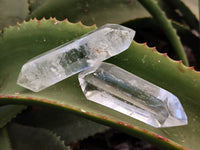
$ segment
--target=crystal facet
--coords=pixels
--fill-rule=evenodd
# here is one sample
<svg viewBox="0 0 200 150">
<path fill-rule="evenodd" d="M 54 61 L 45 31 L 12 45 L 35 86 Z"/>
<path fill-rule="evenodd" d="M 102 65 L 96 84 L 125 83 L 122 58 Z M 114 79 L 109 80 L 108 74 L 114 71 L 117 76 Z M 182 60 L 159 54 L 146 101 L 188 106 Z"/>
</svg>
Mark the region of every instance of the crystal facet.
<svg viewBox="0 0 200 150">
<path fill-rule="evenodd" d="M 135 31 L 120 25 L 114 24 L 107 24 L 74 41 L 60 46 L 54 49 L 36 57 L 32 59 L 25 64 L 23 66 L 19 75 L 17 83 L 22 86 L 31 90 L 37 92 L 50 86 L 72 75 L 91 67 L 94 63 L 102 61 L 120 53 L 127 49 L 130 45 L 133 38 L 135 34 Z"/>
<path fill-rule="evenodd" d="M 187 124 L 187 117 L 181 104 L 176 96 L 169 92 L 149 82 L 126 71 L 114 65 L 106 63 L 100 63 L 93 67 L 88 69 L 84 71 L 79 74 L 79 81 L 82 89 L 87 99 L 105 106 L 115 110 L 132 117 L 152 126 L 157 127 L 167 127 L 178 126 Z"/>
</svg>

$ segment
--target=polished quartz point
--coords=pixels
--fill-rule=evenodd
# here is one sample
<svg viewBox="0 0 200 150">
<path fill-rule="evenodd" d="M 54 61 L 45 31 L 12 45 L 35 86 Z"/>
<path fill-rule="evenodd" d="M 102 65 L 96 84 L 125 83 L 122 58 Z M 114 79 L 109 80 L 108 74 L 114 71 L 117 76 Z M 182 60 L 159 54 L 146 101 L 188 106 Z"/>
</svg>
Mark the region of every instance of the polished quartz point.
<svg viewBox="0 0 200 150">
<path fill-rule="evenodd" d="M 102 61 L 120 53 L 127 49 L 130 45 L 132 41 L 135 34 L 135 31 L 126 27 L 120 25 L 114 24 L 107 24 L 85 35 L 78 39 L 60 46 L 54 49 L 36 57 L 32 59 L 25 64 L 23 66 L 19 75 L 17 83 L 22 86 L 35 92 L 37 92 L 50 86 L 64 79 L 88 68 L 92 66 L 97 62 Z"/>
<path fill-rule="evenodd" d="M 79 74 L 79 80 L 82 90 L 85 95 L 87 99 L 105 106 L 122 113 L 139 120 L 149 125 L 156 127 L 167 127 L 178 126 L 187 124 L 187 117 L 181 104 L 176 96 L 169 92 L 147 81 L 124 70 L 114 65 L 107 63 L 100 63 L 93 67 L 84 71 Z"/>
</svg>

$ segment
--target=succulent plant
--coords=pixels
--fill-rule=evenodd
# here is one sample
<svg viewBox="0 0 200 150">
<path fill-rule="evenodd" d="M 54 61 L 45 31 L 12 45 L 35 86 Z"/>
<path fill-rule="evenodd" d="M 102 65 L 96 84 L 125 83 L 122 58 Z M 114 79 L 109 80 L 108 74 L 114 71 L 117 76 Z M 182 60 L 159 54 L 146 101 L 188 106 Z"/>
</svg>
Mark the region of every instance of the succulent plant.
<svg viewBox="0 0 200 150">
<path fill-rule="evenodd" d="M 170 0 L 166 1 L 162 0 L 97 0 L 66 0 L 21 0 L 17 1 L 9 0 L 0 0 L 0 7 L 0 79 L 0 149 L 8 150 L 39 149 L 71 149 L 68 145 L 71 142 L 82 139 L 99 132 L 106 131 L 109 127 L 117 129 L 130 135 L 152 143 L 161 149 L 189 149 L 194 150 L 198 149 L 200 138 L 200 71 L 200 51 L 199 16 L 198 11 L 199 9 L 197 0 Z M 80 36 L 106 23 L 117 23 L 135 29 L 137 33 L 135 38 L 128 50 L 108 60 L 110 62 L 171 92 L 177 96 L 182 104 L 188 117 L 188 125 L 179 127 L 165 128 L 153 128 L 139 121 L 97 104 L 86 100 L 79 86 L 77 75 L 71 77 L 38 93 L 34 93 L 20 87 L 16 83 L 17 78 L 21 67 L 26 61 L 35 56 Z"/>
</svg>

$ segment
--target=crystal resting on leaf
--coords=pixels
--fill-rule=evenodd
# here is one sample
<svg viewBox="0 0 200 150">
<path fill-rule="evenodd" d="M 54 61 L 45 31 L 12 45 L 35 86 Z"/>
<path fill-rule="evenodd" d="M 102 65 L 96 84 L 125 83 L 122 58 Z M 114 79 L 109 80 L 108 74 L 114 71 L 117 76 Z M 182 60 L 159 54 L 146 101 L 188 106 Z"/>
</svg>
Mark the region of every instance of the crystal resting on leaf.
<svg viewBox="0 0 200 150">
<path fill-rule="evenodd" d="M 178 126 L 187 124 L 187 117 L 181 104 L 176 96 L 169 92 L 149 82 L 126 71 L 114 65 L 106 63 L 100 63 L 93 67 L 88 69 L 84 71 L 79 74 L 79 80 L 82 90 L 85 95 L 87 99 L 105 106 L 127 115 L 139 120 L 149 125 L 156 127 L 167 127 Z"/>
<path fill-rule="evenodd" d="M 95 63 L 109 58 L 122 52 L 127 49 L 130 45 L 132 41 L 135 34 L 135 31 L 126 27 L 120 25 L 114 24 L 107 24 L 87 34 L 78 39 L 60 46 L 52 50 L 38 56 L 32 59 L 25 64 L 23 66 L 19 75 L 17 83 L 22 86 L 35 92 L 37 92 L 50 86 L 70 76 L 86 69 L 90 67 Z"/>
</svg>

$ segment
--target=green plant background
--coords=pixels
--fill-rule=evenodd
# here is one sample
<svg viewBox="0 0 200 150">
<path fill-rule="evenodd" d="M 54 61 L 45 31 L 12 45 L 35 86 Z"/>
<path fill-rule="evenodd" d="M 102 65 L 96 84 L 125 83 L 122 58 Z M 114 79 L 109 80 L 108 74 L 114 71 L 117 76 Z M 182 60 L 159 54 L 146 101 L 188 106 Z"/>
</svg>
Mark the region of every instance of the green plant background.
<svg viewBox="0 0 200 150">
<path fill-rule="evenodd" d="M 82 139 L 98 132 L 106 130 L 109 126 L 120 130 L 131 135 L 150 142 L 156 145 L 162 149 L 187 149 L 197 150 L 200 139 L 200 114 L 199 110 L 200 104 L 200 73 L 191 67 L 186 67 L 179 61 L 175 61 L 171 59 L 165 54 L 159 52 L 154 48 L 150 48 L 145 44 L 140 44 L 134 40 L 128 50 L 108 60 L 108 61 L 121 67 L 151 82 L 168 90 L 178 96 L 186 112 L 189 122 L 187 126 L 160 129 L 156 129 L 134 119 L 99 105 L 86 100 L 79 86 L 77 75 L 71 77 L 45 90 L 38 93 L 33 93 L 15 84 L 21 67 L 27 60 L 39 54 L 82 35 L 97 28 L 94 24 L 98 26 L 107 23 L 119 23 L 132 28 L 136 29 L 136 32 L 147 39 L 166 43 L 178 56 L 176 47 L 173 47 L 174 41 L 170 42 L 169 37 L 166 33 L 165 27 L 160 27 L 160 20 L 155 15 L 162 13 L 161 8 L 152 13 L 153 7 L 161 7 L 165 12 L 170 21 L 164 17 L 168 24 L 172 23 L 178 34 L 182 42 L 181 46 L 189 48 L 194 56 L 196 69 L 200 65 L 199 60 L 199 52 L 198 15 L 195 11 L 197 5 L 195 0 L 188 3 L 176 0 L 175 4 L 169 3 L 159 0 L 149 8 L 144 9 L 140 2 L 145 6 L 146 0 L 135 1 L 137 0 L 127 1 L 120 0 L 100 1 L 89 0 L 85 1 L 78 0 L 72 1 L 57 0 L 59 1 L 47 0 L 38 1 L 36 0 L 19 0 L 14 6 L 13 1 L 0 0 L 0 11 L 2 15 L 0 17 L 0 28 L 2 28 L 0 39 L 0 105 L 1 103 L 0 112 L 0 146 L 3 149 L 43 149 L 42 144 L 37 145 L 33 143 L 34 139 L 39 139 L 44 143 L 51 143 L 48 149 L 56 147 L 60 149 L 70 149 L 66 146 L 72 141 Z M 26 109 L 26 105 L 39 106 L 45 107 L 32 113 L 24 111 L 22 116 L 15 117 L 16 115 Z M 193 23 L 187 21 L 188 15 L 183 17 L 178 14 L 183 13 L 189 14 L 189 18 L 193 18 Z M 175 31 L 175 38 L 179 39 Z M 176 14 L 176 9 L 181 11 Z M 160 34 L 154 34 L 153 30 Z M 86 131 L 82 133 L 79 129 Z M 35 17 L 38 19 L 29 20 Z M 15 26 L 7 27 L 11 24 Z M 16 24 L 17 20 L 21 23 Z M 57 17 L 53 19 L 48 17 Z M 26 134 L 28 130 L 30 135 Z M 26 18 L 26 22 L 22 21 Z M 166 7 L 170 9 L 165 10 Z M 44 17 L 48 19 L 41 19 Z"/>
</svg>

